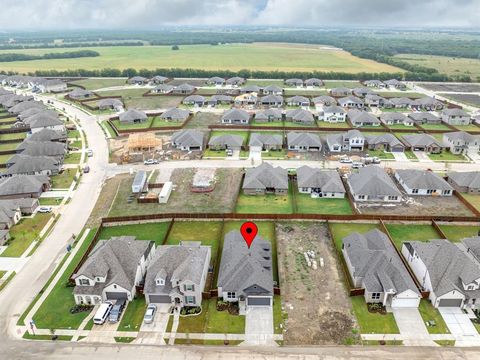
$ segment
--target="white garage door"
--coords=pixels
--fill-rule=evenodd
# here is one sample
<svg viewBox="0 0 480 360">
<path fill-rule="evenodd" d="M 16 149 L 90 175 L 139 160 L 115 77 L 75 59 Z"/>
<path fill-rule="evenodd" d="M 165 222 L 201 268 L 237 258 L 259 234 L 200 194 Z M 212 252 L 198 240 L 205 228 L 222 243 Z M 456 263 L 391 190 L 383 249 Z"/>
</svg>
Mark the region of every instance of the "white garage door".
<svg viewBox="0 0 480 360">
<path fill-rule="evenodd" d="M 419 299 L 413 298 L 393 298 L 392 301 L 391 307 L 401 308 L 412 307 L 418 307 L 419 303 Z"/>
</svg>

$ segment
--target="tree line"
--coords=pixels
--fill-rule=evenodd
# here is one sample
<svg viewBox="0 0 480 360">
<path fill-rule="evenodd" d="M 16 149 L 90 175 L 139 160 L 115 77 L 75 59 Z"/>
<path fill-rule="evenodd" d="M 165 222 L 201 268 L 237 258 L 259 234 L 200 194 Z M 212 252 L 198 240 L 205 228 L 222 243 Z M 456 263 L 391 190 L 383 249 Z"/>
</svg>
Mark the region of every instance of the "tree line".
<svg viewBox="0 0 480 360">
<path fill-rule="evenodd" d="M 0 62 L 26 61 L 36 60 L 51 59 L 65 59 L 72 58 L 93 57 L 101 56 L 98 52 L 90 50 L 80 50 L 76 51 L 66 52 L 52 53 L 48 53 L 41 55 L 37 55 L 18 53 L 8 53 L 0 54 Z"/>
</svg>

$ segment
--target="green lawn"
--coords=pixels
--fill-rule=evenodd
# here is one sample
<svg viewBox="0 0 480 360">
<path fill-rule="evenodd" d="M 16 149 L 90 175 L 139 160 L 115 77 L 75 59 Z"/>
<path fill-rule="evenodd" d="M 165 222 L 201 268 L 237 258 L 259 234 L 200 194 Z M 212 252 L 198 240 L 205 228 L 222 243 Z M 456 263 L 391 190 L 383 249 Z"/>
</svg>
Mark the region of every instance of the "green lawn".
<svg viewBox="0 0 480 360">
<path fill-rule="evenodd" d="M 451 131 L 451 129 L 447 126 L 443 124 L 422 124 L 420 125 L 423 129 L 428 130 L 442 130 Z"/>
<path fill-rule="evenodd" d="M 146 302 L 144 296 L 139 296 L 128 303 L 120 323 L 116 331 L 139 331 L 147 307 Z"/>
<path fill-rule="evenodd" d="M 216 298 L 211 299 L 202 301 L 202 313 L 196 316 L 180 317 L 179 325 L 177 331 L 178 333 L 222 333 L 244 334 L 245 330 L 245 316 L 236 315 L 231 315 L 226 311 L 216 311 Z"/>
<path fill-rule="evenodd" d="M 24 253 L 34 240 L 38 239 L 40 233 L 52 216 L 52 214 L 42 214 L 38 213 L 32 218 L 25 218 L 21 220 L 11 228 L 10 233 L 11 238 L 8 246 L 6 250 L 0 254 L 1 257 L 20 257 Z"/>
<path fill-rule="evenodd" d="M 6 154 L 4 155 L 0 155 L 0 162 L 1 164 L 5 164 L 13 155 L 14 154 Z"/>
<path fill-rule="evenodd" d="M 388 160 L 392 160 L 394 159 L 394 155 L 392 153 L 388 153 L 382 150 L 368 150 L 368 155 L 372 157 L 377 157 L 380 159 Z"/>
<path fill-rule="evenodd" d="M 262 151 L 261 154 L 262 159 L 268 159 L 272 160 L 276 159 L 281 160 L 286 158 L 287 154 L 287 150 L 285 149 L 280 149 L 282 150 L 278 150 L 272 151 L 274 150 L 266 151 Z"/>
<path fill-rule="evenodd" d="M 65 169 L 62 173 L 57 175 L 51 176 L 51 180 L 52 188 L 63 189 L 69 188 L 71 185 L 74 179 L 77 172 L 77 170 L 75 169 Z"/>
<path fill-rule="evenodd" d="M 0 271 L 0 279 L 4 277 L 3 276 L 8 272 L 6 271 Z"/>
<path fill-rule="evenodd" d="M 242 192 L 240 193 L 238 198 L 235 212 L 240 213 L 262 213 L 285 214 L 289 214 L 293 212 L 292 196 L 290 190 L 287 195 L 276 195 L 272 194 L 260 195 L 246 195 Z"/>
<path fill-rule="evenodd" d="M 350 125 L 346 122 L 331 122 L 321 121 L 317 121 L 317 126 L 320 128 L 342 128 L 340 129 L 350 128 Z"/>
<path fill-rule="evenodd" d="M 0 151 L 13 151 L 17 148 L 20 143 L 21 142 L 16 142 L 14 143 L 0 143 Z"/>
<path fill-rule="evenodd" d="M 385 224 L 385 225 L 398 249 L 400 250 L 403 242 L 408 241 L 426 241 L 434 239 L 439 239 L 440 236 L 432 225 L 427 225 L 401 224 Z"/>
<path fill-rule="evenodd" d="M 182 241 L 201 241 L 202 245 L 211 246 L 211 263 L 215 264 L 220 241 L 222 241 L 222 222 L 218 221 L 175 221 L 167 240 L 166 245 L 174 245 L 178 244 Z"/>
<path fill-rule="evenodd" d="M 75 152 L 77 153 L 70 153 L 66 155 L 64 160 L 64 164 L 80 164 L 81 154 L 80 152 Z"/>
<path fill-rule="evenodd" d="M 87 79 L 73 81 L 70 83 L 82 86 L 86 89 L 90 90 L 94 90 L 109 87 L 118 86 L 122 86 L 126 84 L 126 78 L 113 78 L 109 79 L 105 78 L 91 78 Z"/>
<path fill-rule="evenodd" d="M 470 124 L 468 125 L 455 125 L 453 126 L 459 130 L 464 131 L 480 131 L 480 127 L 474 124 Z"/>
<path fill-rule="evenodd" d="M 96 229 L 92 229 L 87 236 L 81 247 L 50 293 L 33 317 L 37 327 L 43 329 L 78 329 L 83 320 L 87 317 L 88 312 L 83 312 L 72 315 L 69 311 L 75 304 L 72 292 L 74 288 L 66 286 L 69 278 L 93 239 Z"/>
<path fill-rule="evenodd" d="M 404 153 L 409 160 L 418 161 L 418 157 L 413 153 L 414 152 L 410 150 L 406 150 Z"/>
<path fill-rule="evenodd" d="M 69 143 L 70 148 L 71 147 L 74 147 L 80 149 L 81 149 L 82 145 L 82 144 L 81 140 L 76 140 L 74 141 Z"/>
<path fill-rule="evenodd" d="M 428 156 L 431 160 L 436 161 L 456 161 L 465 162 L 466 160 L 465 156 L 461 154 L 454 154 L 448 151 L 443 151 L 442 153 L 436 154 L 429 153 Z"/>
<path fill-rule="evenodd" d="M 378 224 L 372 223 L 373 224 L 366 223 L 362 224 L 358 223 L 337 223 L 329 222 L 329 224 L 335 244 L 338 250 L 341 251 L 342 239 L 354 232 L 365 233 L 371 230 L 375 229 L 379 229 Z"/>
<path fill-rule="evenodd" d="M 100 239 L 109 239 L 116 236 L 135 236 L 139 240 L 150 240 L 155 241 L 156 245 L 162 245 L 167 231 L 170 223 L 169 220 L 165 222 L 149 223 L 138 224 L 122 225 L 103 227 L 100 233 Z"/>
<path fill-rule="evenodd" d="M 330 89 L 340 87 L 353 88 L 361 86 L 361 83 L 358 81 L 350 81 L 344 80 L 346 81 L 340 80 L 325 80 L 324 83 L 326 88 Z"/>
<path fill-rule="evenodd" d="M 78 130 L 68 130 L 67 133 L 67 137 L 70 139 L 79 139 L 81 138 L 80 133 L 80 131 Z"/>
<path fill-rule="evenodd" d="M 393 313 L 388 313 L 383 315 L 378 313 L 369 313 L 365 300 L 363 296 L 356 296 L 350 298 L 352 303 L 353 311 L 356 317 L 360 330 L 361 334 L 369 334 L 373 333 L 384 334 L 398 334 L 399 330 L 397 326 L 394 318 Z"/>
<path fill-rule="evenodd" d="M 225 158 L 227 157 L 226 152 L 225 150 L 214 150 L 208 149 L 203 152 L 203 158 Z"/>
<path fill-rule="evenodd" d="M 115 342 L 118 343 L 130 343 L 137 338 L 134 337 L 114 337 Z"/>
<path fill-rule="evenodd" d="M 296 190 L 297 191 L 296 195 L 297 211 L 298 213 L 315 214 L 352 214 L 353 212 L 350 206 L 350 204 L 347 198 L 313 198 L 308 194 L 301 194 Z"/>
<path fill-rule="evenodd" d="M 415 127 L 413 126 L 409 126 L 402 124 L 396 124 L 392 125 L 388 125 L 387 124 L 388 128 L 395 130 L 415 130 Z"/>
<path fill-rule="evenodd" d="M 179 121 L 167 121 L 162 119 L 158 116 L 153 118 L 152 127 L 155 128 L 178 126 L 179 128 L 182 126 L 183 122 Z"/>
<path fill-rule="evenodd" d="M 32 340 L 51 341 L 53 341 L 52 338 L 53 335 L 32 335 L 27 332 L 26 331 L 22 337 L 23 339 Z M 72 336 L 60 335 L 59 335 L 55 341 L 71 341 L 73 337 Z"/>
<path fill-rule="evenodd" d="M 111 138 L 115 138 L 117 135 L 115 131 L 111 125 L 108 121 L 102 121 L 101 123 L 104 128 L 108 134 L 109 134 Z"/>
<path fill-rule="evenodd" d="M 0 291 L 2 291 L 14 277 L 15 277 L 16 273 L 14 270 L 3 282 L 4 283 L 0 284 Z"/>
<path fill-rule="evenodd" d="M 455 242 L 461 241 L 464 238 L 477 236 L 480 230 L 480 226 L 457 225 L 439 225 L 439 226 L 449 240 Z"/>
<path fill-rule="evenodd" d="M 64 198 L 39 198 L 39 204 L 42 205 L 59 205 L 63 199 Z"/>
<path fill-rule="evenodd" d="M 475 195 L 467 193 L 462 193 L 462 196 L 472 205 L 478 210 L 480 211 L 480 195 Z"/>
<path fill-rule="evenodd" d="M 403 72 L 403 70 L 393 66 L 354 56 L 344 50 L 323 49 L 316 45 L 304 45 L 280 43 L 265 43 L 237 44 L 233 43 L 213 46 L 209 44 L 195 45 L 180 45 L 180 51 L 172 51 L 170 46 L 113 46 L 82 48 L 77 50 L 88 49 L 99 52 L 101 56 L 95 57 L 60 59 L 46 59 L 30 61 L 21 61 L 9 62 L 1 66 L 3 71 L 16 71 L 22 73 L 32 72 L 36 70 L 53 70 L 84 69 L 88 70 L 109 68 L 124 69 L 128 67 L 138 69 L 181 68 L 213 70 L 223 70 L 238 71 L 244 69 L 264 71 L 330 71 L 354 73 L 367 72 Z M 15 53 L 38 55 L 48 53 L 65 52 L 62 48 L 49 48 L 47 49 L 16 49 Z M 359 82 L 348 82 L 351 87 L 359 86 Z M 0 54 L 13 52 L 10 50 L 1 50 Z"/>
<path fill-rule="evenodd" d="M 133 124 L 125 123 L 127 124 L 121 123 L 119 119 L 113 120 L 111 121 L 114 126 L 119 130 L 125 130 L 148 129 L 152 126 L 153 118 L 154 117 L 148 117 L 146 121 L 138 123 L 131 123 Z"/>
<path fill-rule="evenodd" d="M 422 299 L 418 309 L 422 318 L 425 322 L 433 320 L 436 324 L 435 326 L 426 326 L 429 333 L 432 334 L 448 334 L 450 333 L 438 309 L 434 308 L 428 299 Z"/>
<path fill-rule="evenodd" d="M 238 135 L 243 137 L 244 141 L 243 140 L 243 145 L 246 145 L 247 141 L 249 137 L 249 132 L 247 131 L 226 130 L 225 130 L 215 130 L 210 133 L 210 138 L 218 136 L 231 134 L 232 135 Z"/>
<path fill-rule="evenodd" d="M 246 85 L 256 85 L 261 87 L 265 87 L 269 85 L 275 85 L 281 87 L 282 89 L 284 85 L 284 81 L 280 79 L 248 79 L 245 84 Z"/>
<path fill-rule="evenodd" d="M 262 122 L 258 122 L 254 120 L 251 124 L 252 126 L 265 127 L 269 126 L 273 127 L 277 127 L 281 128 L 285 126 L 286 126 L 284 121 L 280 121 Z"/>
<path fill-rule="evenodd" d="M 10 140 L 17 139 L 20 141 L 26 138 L 26 132 L 22 132 L 23 133 L 0 134 L 0 141 Z"/>
<path fill-rule="evenodd" d="M 288 317 L 287 313 L 282 311 L 282 307 L 281 296 L 279 295 L 274 295 L 273 311 L 274 327 L 274 333 L 277 334 L 281 334 L 283 333 L 283 329 L 285 329 L 285 321 Z"/>
</svg>

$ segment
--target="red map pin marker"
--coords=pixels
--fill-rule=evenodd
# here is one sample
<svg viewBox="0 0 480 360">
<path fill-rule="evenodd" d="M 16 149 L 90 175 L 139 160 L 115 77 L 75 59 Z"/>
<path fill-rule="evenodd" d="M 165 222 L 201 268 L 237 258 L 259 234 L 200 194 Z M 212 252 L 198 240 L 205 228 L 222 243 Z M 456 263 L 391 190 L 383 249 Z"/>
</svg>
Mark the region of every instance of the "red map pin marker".
<svg viewBox="0 0 480 360">
<path fill-rule="evenodd" d="M 247 244 L 247 245 L 249 249 L 251 245 L 258 232 L 258 229 L 256 224 L 252 222 L 247 222 L 243 223 L 240 229 L 242 236 Z"/>
</svg>

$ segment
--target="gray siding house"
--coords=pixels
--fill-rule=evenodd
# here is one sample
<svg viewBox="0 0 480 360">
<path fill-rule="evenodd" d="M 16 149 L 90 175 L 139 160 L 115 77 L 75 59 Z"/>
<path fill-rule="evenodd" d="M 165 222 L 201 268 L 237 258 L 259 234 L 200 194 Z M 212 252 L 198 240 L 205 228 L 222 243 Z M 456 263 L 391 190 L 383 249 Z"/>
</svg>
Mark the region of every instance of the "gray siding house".
<svg viewBox="0 0 480 360">
<path fill-rule="evenodd" d="M 464 131 L 457 131 L 459 132 L 443 133 L 443 141 L 446 146 L 454 154 L 459 154 L 466 153 L 464 154 L 472 153 L 477 154 L 480 150 L 480 136 L 470 134 Z"/>
<path fill-rule="evenodd" d="M 448 178 L 448 183 L 456 190 L 460 192 L 470 193 L 475 194 L 480 194 L 480 172 L 474 171 L 469 172 L 450 172 L 447 174 Z"/>
<path fill-rule="evenodd" d="M 346 191 L 342 181 L 338 172 L 334 170 L 323 170 L 306 166 L 303 166 L 297 169 L 297 179 L 298 191 L 303 194 L 310 194 L 312 198 L 321 198 L 325 197 L 330 198 L 344 198 Z"/>
<path fill-rule="evenodd" d="M 402 199 L 402 195 L 389 175 L 380 167 L 374 165 L 370 165 L 359 169 L 358 173 L 351 174 L 347 180 L 350 191 L 355 201 L 362 202 L 400 202 Z"/>
<path fill-rule="evenodd" d="M 322 147 L 320 136 L 314 133 L 302 132 L 287 132 L 287 142 L 288 150 L 295 151 L 320 151 Z"/>
<path fill-rule="evenodd" d="M 187 151 L 196 151 L 204 149 L 204 134 L 200 131 L 192 129 L 186 129 L 174 133 L 172 136 L 172 145 L 176 148 L 180 150 Z"/>
<path fill-rule="evenodd" d="M 428 196 L 453 196 L 453 188 L 441 177 L 437 174 L 430 171 L 410 169 L 405 169 L 395 171 L 395 177 L 399 183 L 407 193 L 407 194 L 417 196 L 421 195 Z"/>
<path fill-rule="evenodd" d="M 250 120 L 250 114 L 244 110 L 235 108 L 229 110 L 224 113 L 221 120 L 222 124 L 229 124 L 248 125 L 248 124 Z"/>
<path fill-rule="evenodd" d="M 283 140 L 281 135 L 264 133 L 253 133 L 250 135 L 249 146 L 250 150 L 257 151 L 282 150 L 283 145 Z"/>
<path fill-rule="evenodd" d="M 462 109 L 454 108 L 450 108 L 448 109 L 444 109 L 441 114 L 441 117 L 443 121 L 451 125 L 466 125 L 470 124 L 471 120 L 470 119 L 470 115 L 463 110 Z"/>
<path fill-rule="evenodd" d="M 286 195 L 288 192 L 288 174 L 287 170 L 280 167 L 274 167 L 267 163 L 262 163 L 261 165 L 255 168 L 250 168 L 246 170 L 246 172 L 242 187 L 243 191 L 246 195 L 263 195 L 267 194 Z"/>
<path fill-rule="evenodd" d="M 146 122 L 148 118 L 145 112 L 134 109 L 130 109 L 125 112 L 124 112 L 119 115 L 119 119 L 120 123 L 127 124 L 139 123 Z"/>
</svg>

